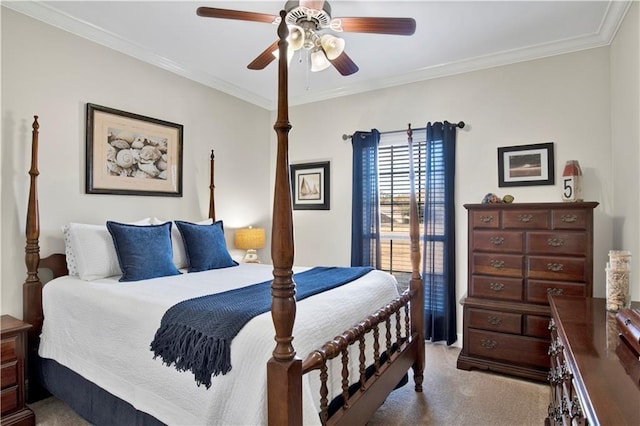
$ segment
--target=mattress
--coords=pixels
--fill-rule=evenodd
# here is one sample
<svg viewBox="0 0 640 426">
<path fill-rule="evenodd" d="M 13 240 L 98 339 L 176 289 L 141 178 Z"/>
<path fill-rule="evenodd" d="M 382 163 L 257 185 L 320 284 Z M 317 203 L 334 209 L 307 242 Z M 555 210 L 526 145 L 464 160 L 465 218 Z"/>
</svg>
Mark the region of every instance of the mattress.
<svg viewBox="0 0 640 426">
<path fill-rule="evenodd" d="M 255 317 L 240 332 L 231 344 L 232 371 L 224 375 L 214 377 L 210 389 L 198 385 L 190 372 L 178 372 L 174 367 L 164 365 L 160 359 L 154 359 L 150 344 L 166 310 L 180 301 L 272 279 L 271 265 L 242 264 L 235 267 L 127 283 L 118 282 L 118 276 L 87 282 L 75 277 L 60 277 L 48 283 L 43 290 L 44 321 L 39 352 L 40 357 L 51 359 L 70 369 L 141 411 L 148 413 L 164 423 L 175 425 L 222 424 L 254 425 L 267 423 L 267 393 L 266 364 L 274 347 L 274 330 L 270 311 Z M 376 310 L 398 296 L 396 281 L 391 275 L 380 271 L 374 271 L 348 284 L 298 302 L 293 344 L 299 357 L 303 357 L 349 327 L 353 326 Z M 303 377 L 303 416 L 305 424 L 319 424 L 318 373 L 314 372 Z M 330 366 L 330 399 L 340 392 L 340 365 Z M 357 365 L 352 365 L 352 377 L 357 378 Z M 307 268 L 295 268 L 295 273 Z"/>
</svg>

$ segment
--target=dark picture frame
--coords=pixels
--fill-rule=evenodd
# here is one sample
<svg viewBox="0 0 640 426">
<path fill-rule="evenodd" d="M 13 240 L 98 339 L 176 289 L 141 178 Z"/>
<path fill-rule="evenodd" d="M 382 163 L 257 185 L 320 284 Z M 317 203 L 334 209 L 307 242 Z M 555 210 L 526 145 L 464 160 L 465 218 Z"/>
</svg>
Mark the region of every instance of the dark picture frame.
<svg viewBox="0 0 640 426">
<path fill-rule="evenodd" d="M 293 210 L 330 210 L 330 161 L 319 162 L 296 164 L 290 165 L 293 205 Z"/>
<path fill-rule="evenodd" d="M 538 185 L 555 185 L 554 145 L 553 142 L 546 143 L 501 147 L 498 148 L 498 169 L 499 187 L 531 186 Z"/>
<path fill-rule="evenodd" d="M 86 103 L 86 171 L 85 192 L 89 194 L 160 196 L 182 197 L 183 153 L 183 125 L 90 103 Z"/>
</svg>

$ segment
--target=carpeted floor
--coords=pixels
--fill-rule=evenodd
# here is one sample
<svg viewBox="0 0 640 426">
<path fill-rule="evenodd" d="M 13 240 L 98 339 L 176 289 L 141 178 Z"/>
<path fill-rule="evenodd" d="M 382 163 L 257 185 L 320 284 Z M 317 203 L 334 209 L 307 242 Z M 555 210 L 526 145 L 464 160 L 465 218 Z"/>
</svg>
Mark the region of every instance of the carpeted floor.
<svg viewBox="0 0 640 426">
<path fill-rule="evenodd" d="M 431 425 L 516 426 L 540 425 L 544 423 L 548 404 L 549 390 L 547 385 L 496 374 L 478 371 L 465 371 L 456 369 L 456 362 L 460 349 L 437 344 L 427 344 L 425 379 L 423 384 L 424 392 L 420 394 L 414 391 L 412 378 L 409 384 L 393 392 L 369 422 L 369 425 Z M 52 397 L 30 405 L 35 412 L 37 425 L 48 426 L 84 426 L 89 425 L 60 401 Z"/>
</svg>

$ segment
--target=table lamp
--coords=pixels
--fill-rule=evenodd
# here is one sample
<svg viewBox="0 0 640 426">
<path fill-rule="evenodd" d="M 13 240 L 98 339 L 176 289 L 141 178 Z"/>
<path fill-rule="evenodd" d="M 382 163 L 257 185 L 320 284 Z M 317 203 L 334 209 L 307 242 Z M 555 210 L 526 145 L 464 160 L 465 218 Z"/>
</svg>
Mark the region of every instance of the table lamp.
<svg viewBox="0 0 640 426">
<path fill-rule="evenodd" d="M 243 260 L 244 263 L 260 263 L 256 250 L 265 247 L 265 230 L 262 228 L 255 228 L 251 227 L 236 230 L 235 235 L 235 245 L 237 249 L 247 250 Z"/>
</svg>

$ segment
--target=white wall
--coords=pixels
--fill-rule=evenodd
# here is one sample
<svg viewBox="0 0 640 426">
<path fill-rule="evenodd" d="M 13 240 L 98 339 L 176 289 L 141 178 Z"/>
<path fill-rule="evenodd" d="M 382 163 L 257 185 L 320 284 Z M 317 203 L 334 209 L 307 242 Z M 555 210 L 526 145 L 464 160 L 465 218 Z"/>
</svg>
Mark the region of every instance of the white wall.
<svg viewBox="0 0 640 426">
<path fill-rule="evenodd" d="M 632 300 L 640 301 L 640 265 L 638 259 L 640 253 L 640 91 L 640 3 L 633 2 L 611 46 L 611 132 L 613 144 L 612 166 L 614 187 L 613 188 L 613 244 L 611 248 L 631 251 L 632 255 L 631 292 Z"/>
<path fill-rule="evenodd" d="M 227 240 L 233 248 L 233 229 L 251 224 L 265 226 L 270 224 L 270 207 L 268 181 L 269 165 L 263 160 L 269 155 L 270 115 L 268 111 L 65 32 L 2 7 L 2 185 L 0 229 L 2 235 L 1 312 L 22 318 L 22 285 L 27 274 L 24 261 L 25 225 L 29 178 L 32 115 L 40 115 L 39 184 L 41 227 L 41 256 L 64 250 L 60 229 L 67 222 L 104 223 L 106 219 L 127 221 L 149 216 L 171 219 L 198 220 L 208 215 L 209 160 L 211 148 L 216 152 L 216 196 L 217 218 L 224 220 Z M 85 194 L 85 106 L 87 102 L 148 116 L 184 125 L 183 162 L 183 197 L 150 197 Z"/>
<path fill-rule="evenodd" d="M 560 185 L 508 188 L 498 188 L 497 165 L 497 147 L 548 142 L 555 142 L 555 174 L 560 177 L 565 161 L 571 159 L 579 160 L 584 173 L 584 198 L 601 202 L 595 212 L 595 264 L 594 295 L 602 297 L 604 293 L 604 281 L 600 279 L 608 251 L 612 244 L 612 177 L 609 84 L 609 48 L 600 48 L 422 82 L 318 103 L 291 108 L 290 119 L 292 124 L 290 154 L 292 163 L 331 159 L 332 185 L 331 211 L 295 211 L 296 264 L 309 264 L 318 262 L 347 265 L 350 261 L 351 191 L 351 145 L 341 139 L 342 134 L 375 127 L 381 131 L 402 130 L 411 122 L 413 128 L 422 127 L 429 121 L 464 121 L 468 126 L 458 132 L 456 168 L 457 274 L 457 298 L 467 293 L 467 236 L 465 203 L 479 203 L 486 192 L 494 192 L 501 196 L 510 193 L 515 197 L 515 202 L 538 202 L 561 201 Z M 463 326 L 459 308 L 458 330 Z"/>
</svg>

